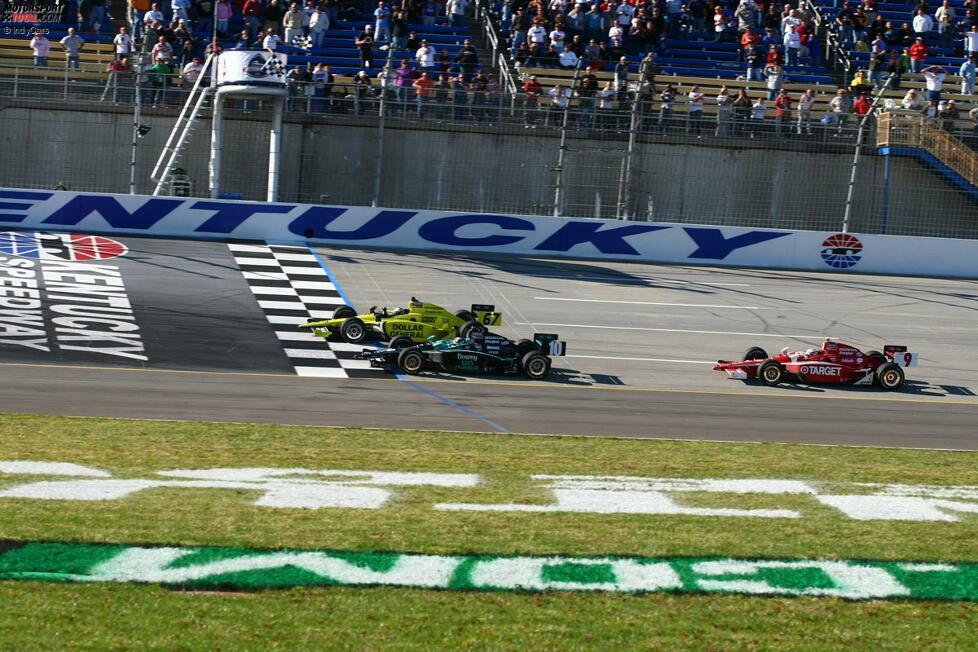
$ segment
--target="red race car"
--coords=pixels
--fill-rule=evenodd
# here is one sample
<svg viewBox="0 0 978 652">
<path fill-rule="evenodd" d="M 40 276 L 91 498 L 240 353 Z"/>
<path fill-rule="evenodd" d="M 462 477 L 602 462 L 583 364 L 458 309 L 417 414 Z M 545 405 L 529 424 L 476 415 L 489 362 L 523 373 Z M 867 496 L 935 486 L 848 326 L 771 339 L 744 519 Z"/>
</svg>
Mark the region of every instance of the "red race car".
<svg viewBox="0 0 978 652">
<path fill-rule="evenodd" d="M 873 350 L 864 352 L 848 344 L 826 339 L 820 349 L 810 349 L 806 351 L 791 352 L 786 348 L 779 354 L 771 356 L 761 347 L 751 347 L 744 355 L 742 361 L 719 361 L 712 369 L 726 372 L 730 377 L 745 380 L 751 378 L 759 379 L 767 385 L 774 386 L 787 381 L 810 383 L 866 385 L 876 384 L 885 390 L 894 391 L 901 388 L 905 379 L 903 368 L 917 365 L 917 355 L 908 351 L 906 346 L 884 345 L 883 353 Z"/>
</svg>

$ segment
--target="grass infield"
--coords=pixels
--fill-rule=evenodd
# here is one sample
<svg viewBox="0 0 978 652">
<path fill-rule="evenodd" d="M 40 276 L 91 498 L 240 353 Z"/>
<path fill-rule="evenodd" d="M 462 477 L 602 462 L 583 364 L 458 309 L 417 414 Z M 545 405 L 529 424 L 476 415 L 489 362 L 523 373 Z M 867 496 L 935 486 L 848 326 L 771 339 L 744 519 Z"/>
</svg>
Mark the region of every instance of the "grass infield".
<svg viewBox="0 0 978 652">
<path fill-rule="evenodd" d="M 856 521 L 800 495 L 736 496 L 737 508 L 799 510 L 805 518 L 777 519 L 650 515 L 436 511 L 431 505 L 444 502 L 549 504 L 554 499 L 529 475 L 612 475 L 675 478 L 773 478 L 816 482 L 978 485 L 978 454 L 933 451 L 544 437 L 332 429 L 281 426 L 54 418 L 13 415 L 0 418 L 0 460 L 66 462 L 103 469 L 117 478 L 152 478 L 158 470 L 249 467 L 477 473 L 483 481 L 475 487 L 402 487 L 388 505 L 376 510 L 295 510 L 255 506 L 255 491 L 161 488 L 106 502 L 0 499 L 0 539 L 303 550 L 392 551 L 438 555 L 805 558 L 965 563 L 978 561 L 978 516 L 963 513 L 957 522 Z M 707 595 L 516 594 L 431 591 L 403 588 L 313 588 L 245 594 L 185 593 L 154 586 L 66 585 L 0 581 L 0 645 L 20 649 L 74 644 L 93 647 L 212 647 L 254 646 L 264 640 L 291 647 L 326 640 L 338 647 L 378 647 L 396 643 L 416 646 L 513 647 L 702 646 L 714 641 L 737 647 L 911 646 L 961 649 L 975 643 L 972 625 L 978 610 L 972 603 L 851 602 L 822 598 L 759 598 Z M 0 475 L 0 491 L 28 479 Z M 722 506 L 729 496 L 711 495 L 709 506 Z"/>
</svg>

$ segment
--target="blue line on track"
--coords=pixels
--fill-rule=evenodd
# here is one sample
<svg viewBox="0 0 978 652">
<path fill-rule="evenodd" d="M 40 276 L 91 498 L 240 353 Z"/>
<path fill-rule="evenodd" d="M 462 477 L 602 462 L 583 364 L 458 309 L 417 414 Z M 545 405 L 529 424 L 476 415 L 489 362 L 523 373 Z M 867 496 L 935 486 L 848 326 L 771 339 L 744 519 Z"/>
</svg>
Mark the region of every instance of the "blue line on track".
<svg viewBox="0 0 978 652">
<path fill-rule="evenodd" d="M 421 384 L 409 380 L 400 374 L 395 374 L 396 378 L 419 392 L 427 395 L 452 408 L 466 415 L 481 421 L 500 433 L 511 434 L 510 430 L 490 419 L 480 414 Z M 354 307 L 353 303 L 346 294 L 324 260 L 311 244 L 306 246 L 320 265 L 326 272 L 340 296 L 348 306 Z"/>
</svg>

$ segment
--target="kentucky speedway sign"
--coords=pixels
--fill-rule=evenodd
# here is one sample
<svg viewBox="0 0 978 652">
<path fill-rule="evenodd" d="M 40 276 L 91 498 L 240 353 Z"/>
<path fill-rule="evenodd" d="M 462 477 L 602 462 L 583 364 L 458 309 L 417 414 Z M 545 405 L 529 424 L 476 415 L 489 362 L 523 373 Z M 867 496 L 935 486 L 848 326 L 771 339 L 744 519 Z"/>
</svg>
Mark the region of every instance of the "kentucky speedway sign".
<svg viewBox="0 0 978 652">
<path fill-rule="evenodd" d="M 414 210 L 83 193 L 0 189 L 0 225 L 34 231 L 81 231 L 103 235 L 126 234 L 201 239 L 237 239 L 291 243 L 310 242 L 320 244 L 401 249 L 473 252 L 687 264 L 978 278 L 978 241 L 767 229 L 682 224 Z"/>
<path fill-rule="evenodd" d="M 853 600 L 872 599 L 907 599 L 978 600 L 978 564 L 962 564 L 829 560 L 778 560 L 714 558 L 683 558 L 433 555 L 389 553 L 285 550 L 277 551 L 229 548 L 153 547 L 67 543 L 25 543 L 0 541 L 0 580 L 28 580 L 56 582 L 105 582 L 150 583 L 197 589 L 247 590 L 319 586 L 391 586 L 433 589 L 525 591 L 578 591 L 635 593 L 695 593 L 833 597 Z"/>
</svg>

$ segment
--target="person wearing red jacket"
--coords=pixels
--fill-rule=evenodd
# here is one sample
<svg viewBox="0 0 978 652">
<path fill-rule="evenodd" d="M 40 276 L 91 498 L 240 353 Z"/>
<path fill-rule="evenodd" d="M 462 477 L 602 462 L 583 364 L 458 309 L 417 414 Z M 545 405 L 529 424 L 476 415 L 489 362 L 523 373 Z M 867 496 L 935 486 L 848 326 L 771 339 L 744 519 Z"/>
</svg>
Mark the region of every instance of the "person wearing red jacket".
<svg viewBox="0 0 978 652">
<path fill-rule="evenodd" d="M 790 132 L 792 101 L 786 90 L 782 88 L 775 99 L 776 133 L 780 136 L 783 123 L 789 125 Z"/>
<path fill-rule="evenodd" d="M 922 65 L 928 54 L 928 49 L 923 38 L 918 37 L 909 49 L 911 72 L 915 73 L 919 72 L 922 67 Z"/>
<path fill-rule="evenodd" d="M 863 93 L 854 101 L 853 107 L 856 114 L 862 116 L 867 114 L 872 104 L 868 94 Z"/>
<path fill-rule="evenodd" d="M 536 128 L 536 123 L 539 97 L 542 91 L 542 85 L 537 81 L 536 76 L 531 76 L 524 84 L 522 89 L 525 94 L 524 105 L 525 109 L 524 120 L 524 128 Z"/>
<path fill-rule="evenodd" d="M 262 24 L 262 20 L 264 13 L 264 8 L 259 0 L 245 0 L 242 9 L 242 14 L 249 31 L 249 40 L 253 42 L 257 40 L 258 34 Z"/>
</svg>

